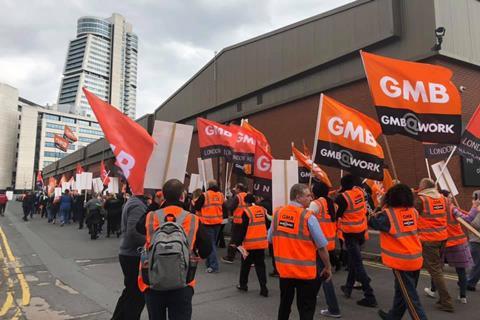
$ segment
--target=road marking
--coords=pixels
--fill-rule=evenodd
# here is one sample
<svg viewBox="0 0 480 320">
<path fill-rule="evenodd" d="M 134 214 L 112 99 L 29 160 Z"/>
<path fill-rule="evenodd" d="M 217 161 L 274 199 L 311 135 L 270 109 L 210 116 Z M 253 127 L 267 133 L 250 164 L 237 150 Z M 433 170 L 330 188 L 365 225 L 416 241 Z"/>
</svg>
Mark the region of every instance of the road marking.
<svg viewBox="0 0 480 320">
<path fill-rule="evenodd" d="M 14 315 L 11 319 L 12 320 L 16 320 L 20 319 L 21 313 L 21 311 L 19 307 L 18 306 Z"/>
<path fill-rule="evenodd" d="M 392 269 L 383 265 L 383 264 L 364 260 L 363 263 L 366 265 L 376 268 L 387 270 L 391 270 Z M 444 273 L 444 278 L 450 280 L 454 281 L 458 281 L 458 277 L 454 275 Z M 420 274 L 426 276 L 430 276 L 430 275 L 427 271 L 423 270 L 421 270 Z"/>
<path fill-rule="evenodd" d="M 5 248 L 6 254 L 9 261 L 14 267 L 15 272 L 20 284 L 22 291 L 22 305 L 27 306 L 30 302 L 30 298 L 31 298 L 29 286 L 26 280 L 24 275 L 18 266 L 17 261 L 11 249 L 6 236 L 2 228 L 0 226 L 0 237 L 2 238 L 3 244 Z"/>
<path fill-rule="evenodd" d="M 0 310 L 0 316 L 3 316 L 12 308 L 13 304 L 13 282 L 11 278 L 10 277 L 9 271 L 6 265 L 6 261 L 1 244 L 0 247 L 0 261 L 1 259 L 3 264 L 2 268 L 2 272 L 8 284 L 7 295 L 6 299 Z"/>
</svg>

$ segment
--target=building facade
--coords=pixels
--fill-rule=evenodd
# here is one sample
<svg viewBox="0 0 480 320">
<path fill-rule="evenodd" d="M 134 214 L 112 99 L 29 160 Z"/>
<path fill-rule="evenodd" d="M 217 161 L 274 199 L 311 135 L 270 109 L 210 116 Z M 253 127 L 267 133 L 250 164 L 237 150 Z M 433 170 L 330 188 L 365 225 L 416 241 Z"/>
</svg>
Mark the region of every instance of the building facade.
<svg viewBox="0 0 480 320">
<path fill-rule="evenodd" d="M 132 31 L 132 25 L 126 21 L 124 17 L 118 14 L 113 14 L 110 18 L 106 19 L 94 17 L 80 17 L 77 24 L 77 36 L 69 45 L 58 98 L 58 105 L 73 105 L 79 114 L 89 117 L 95 117 L 82 91 L 82 87 L 85 87 L 98 96 L 116 107 L 133 119 L 135 118 L 136 110 L 137 69 L 138 37 Z"/>
</svg>

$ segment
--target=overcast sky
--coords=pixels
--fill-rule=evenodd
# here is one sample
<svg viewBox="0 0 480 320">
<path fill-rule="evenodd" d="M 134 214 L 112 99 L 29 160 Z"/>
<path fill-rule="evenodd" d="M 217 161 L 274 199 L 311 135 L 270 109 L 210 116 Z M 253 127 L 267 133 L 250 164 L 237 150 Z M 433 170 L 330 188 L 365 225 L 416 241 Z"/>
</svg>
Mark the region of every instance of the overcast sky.
<svg viewBox="0 0 480 320">
<path fill-rule="evenodd" d="M 130 1 L 108 0 L 69 0 L 65 1 L 49 0 L 0 0 L 0 82 L 9 84 L 19 89 L 21 96 L 39 104 L 56 103 L 69 40 L 75 39 L 76 33 L 76 24 L 79 17 L 89 15 L 107 18 L 114 12 L 122 14 L 133 26 L 133 30 L 139 37 L 137 117 L 152 112 L 177 89 L 214 56 L 214 51 L 219 51 L 225 47 L 329 10 L 352 1 L 353 0 L 134 0 Z"/>
</svg>

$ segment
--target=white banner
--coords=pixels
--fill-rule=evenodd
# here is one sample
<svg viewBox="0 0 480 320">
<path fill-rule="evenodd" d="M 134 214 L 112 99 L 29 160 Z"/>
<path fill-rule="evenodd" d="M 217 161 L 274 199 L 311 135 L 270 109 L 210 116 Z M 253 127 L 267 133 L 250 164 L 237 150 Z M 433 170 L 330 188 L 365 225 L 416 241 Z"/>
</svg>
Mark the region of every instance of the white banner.
<svg viewBox="0 0 480 320">
<path fill-rule="evenodd" d="M 432 168 L 437 179 L 438 179 L 438 183 L 441 189 L 448 191 L 450 191 L 453 196 L 455 196 L 459 194 L 458 190 L 449 172 L 448 168 L 444 169 L 442 177 L 440 177 L 441 172 L 445 165 L 445 161 L 441 161 L 439 162 L 431 165 Z"/>
<path fill-rule="evenodd" d="M 156 120 L 155 123 L 152 136 L 156 142 L 151 156 L 147 166 L 144 185 L 145 188 L 158 189 L 162 188 L 164 183 L 168 180 L 174 178 L 184 182 L 185 175 L 192 136 L 193 130 L 193 126 Z"/>
<path fill-rule="evenodd" d="M 103 185 L 101 178 L 95 178 L 92 180 L 93 188 L 93 189 L 95 193 L 99 193 L 102 192 L 104 186 Z"/>
<path fill-rule="evenodd" d="M 190 182 L 188 190 L 189 193 L 193 193 L 194 190 L 198 189 L 202 189 L 203 185 L 203 183 L 199 174 L 193 174 L 193 172 L 190 176 Z"/>
<path fill-rule="evenodd" d="M 272 202 L 273 208 L 278 208 L 276 207 L 287 205 L 289 200 L 290 189 L 293 185 L 298 183 L 298 162 L 295 160 L 277 160 L 273 159 L 272 162 Z"/>
<path fill-rule="evenodd" d="M 55 190 L 55 197 L 61 197 L 62 193 L 62 188 L 58 187 L 56 187 Z"/>
<path fill-rule="evenodd" d="M 65 191 L 65 190 L 70 189 L 70 183 L 68 182 L 62 182 L 62 184 L 61 189 L 63 194 Z"/>
<path fill-rule="evenodd" d="M 207 182 L 210 180 L 214 180 L 213 167 L 212 159 L 208 159 L 202 160 L 201 158 L 197 158 L 197 161 L 200 178 L 201 182 L 205 188 L 206 191 L 207 187 Z"/>
<path fill-rule="evenodd" d="M 110 180 L 107 191 L 111 194 L 115 194 L 119 193 L 119 181 L 118 177 L 109 177 Z"/>
<path fill-rule="evenodd" d="M 13 200 L 13 191 L 6 191 L 6 196 L 9 201 Z"/>
<path fill-rule="evenodd" d="M 92 187 L 93 173 L 89 172 L 84 172 L 80 174 L 76 174 L 76 186 L 78 191 L 86 190 L 88 191 L 92 189 Z"/>
</svg>

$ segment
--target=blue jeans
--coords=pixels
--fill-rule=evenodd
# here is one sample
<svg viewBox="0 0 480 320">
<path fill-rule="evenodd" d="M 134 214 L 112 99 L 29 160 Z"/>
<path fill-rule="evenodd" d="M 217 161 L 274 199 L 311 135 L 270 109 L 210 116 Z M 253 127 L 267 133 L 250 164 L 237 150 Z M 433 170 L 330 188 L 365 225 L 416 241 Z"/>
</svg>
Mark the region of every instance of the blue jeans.
<svg viewBox="0 0 480 320">
<path fill-rule="evenodd" d="M 395 320 L 401 320 L 407 308 L 410 314 L 412 319 L 426 320 L 427 319 L 416 290 L 417 285 L 420 273 L 420 271 L 408 271 L 392 270 L 395 277 L 395 291 L 392 309 L 388 313 L 388 319 Z"/>
<path fill-rule="evenodd" d="M 333 314 L 340 314 L 340 310 L 335 292 L 333 281 L 332 278 L 330 281 L 326 282 L 321 279 L 320 274 L 323 270 L 324 266 L 323 262 L 317 254 L 317 277 L 318 285 L 317 296 L 321 286 L 323 290 L 325 297 L 326 303 L 328 307 L 328 311 Z"/>
<path fill-rule="evenodd" d="M 206 262 L 207 269 L 208 268 L 212 268 L 216 273 L 219 269 L 219 266 L 216 249 L 216 241 L 218 237 L 220 229 L 220 225 L 205 225 L 205 228 L 210 237 L 210 238 L 212 245 L 212 249 L 211 254 L 207 257 Z"/>
<path fill-rule="evenodd" d="M 63 225 L 64 224 L 69 222 L 69 219 L 71 208 L 67 207 L 61 207 L 60 210 L 60 221 Z"/>
<path fill-rule="evenodd" d="M 474 265 L 470 271 L 468 277 L 467 283 L 468 287 L 475 287 L 478 282 L 480 279 L 480 243 L 474 242 L 470 242 L 470 248 L 472 256 L 474 263 Z"/>
</svg>

